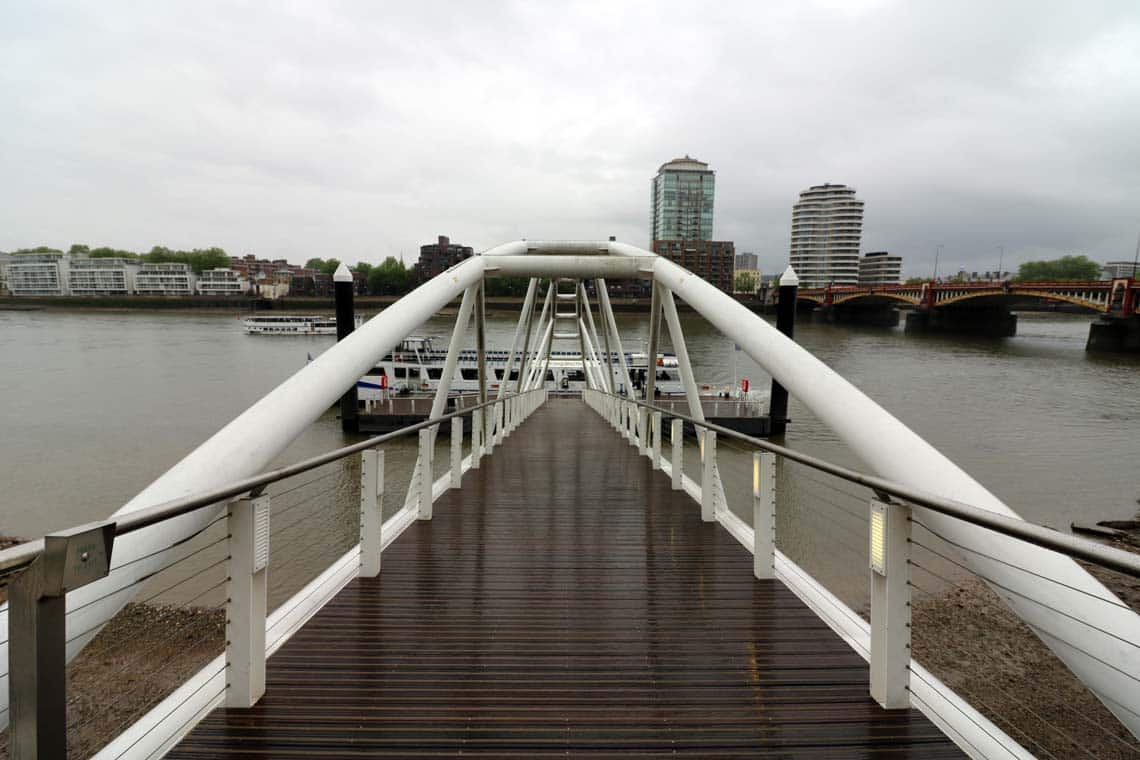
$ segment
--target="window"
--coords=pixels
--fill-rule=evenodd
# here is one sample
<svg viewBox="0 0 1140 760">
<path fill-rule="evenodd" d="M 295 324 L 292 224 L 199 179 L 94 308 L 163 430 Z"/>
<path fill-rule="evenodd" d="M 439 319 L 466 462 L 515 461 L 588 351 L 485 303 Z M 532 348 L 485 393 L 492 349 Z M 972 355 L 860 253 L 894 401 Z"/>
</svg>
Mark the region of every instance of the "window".
<svg viewBox="0 0 1140 760">
<path fill-rule="evenodd" d="M 462 379 L 467 380 L 478 380 L 478 370 L 475 368 L 463 368 L 460 370 Z"/>
<path fill-rule="evenodd" d="M 394 376 L 398 379 L 407 379 L 407 367 L 394 367 Z"/>
<path fill-rule="evenodd" d="M 554 382 L 554 377 L 553 372 L 550 370 L 546 370 L 545 381 L 548 382 Z"/>
<path fill-rule="evenodd" d="M 440 379 L 442 376 L 442 368 L 427 368 L 427 372 L 428 378 L 433 379 Z"/>
</svg>

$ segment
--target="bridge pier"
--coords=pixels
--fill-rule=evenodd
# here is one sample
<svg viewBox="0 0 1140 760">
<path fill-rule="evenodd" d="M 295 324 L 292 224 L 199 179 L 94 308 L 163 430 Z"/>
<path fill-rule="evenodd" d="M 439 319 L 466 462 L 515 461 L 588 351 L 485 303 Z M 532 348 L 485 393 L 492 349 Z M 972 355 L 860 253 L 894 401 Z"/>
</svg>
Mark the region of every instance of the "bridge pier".
<svg viewBox="0 0 1140 760">
<path fill-rule="evenodd" d="M 1005 308 L 952 308 L 944 307 L 932 309 L 917 309 L 908 313 L 905 328 L 906 333 L 932 333 L 939 332 L 994 337 L 1011 337 L 1016 334 L 1017 316 Z"/>
<path fill-rule="evenodd" d="M 823 305 L 812 310 L 812 323 L 842 324 L 882 327 L 894 327 L 900 323 L 900 314 L 898 309 L 892 306 L 839 307 L 832 305 Z"/>
<path fill-rule="evenodd" d="M 1140 316 L 1133 315 L 1127 316 L 1103 315 L 1090 324 L 1089 335 L 1085 351 L 1108 352 L 1140 352 Z"/>
</svg>

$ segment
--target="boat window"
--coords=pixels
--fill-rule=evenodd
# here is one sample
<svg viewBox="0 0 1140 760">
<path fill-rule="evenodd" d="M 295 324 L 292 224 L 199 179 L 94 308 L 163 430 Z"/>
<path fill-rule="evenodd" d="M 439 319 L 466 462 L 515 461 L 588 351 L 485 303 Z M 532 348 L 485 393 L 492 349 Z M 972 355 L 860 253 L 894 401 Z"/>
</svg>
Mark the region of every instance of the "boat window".
<svg viewBox="0 0 1140 760">
<path fill-rule="evenodd" d="M 374 367 L 368 374 L 371 375 L 386 376 L 386 371 L 383 366 Z"/>
<path fill-rule="evenodd" d="M 407 379 L 407 367 L 394 367 L 394 376 L 399 379 Z"/>
<path fill-rule="evenodd" d="M 545 381 L 549 382 L 553 382 L 554 380 L 554 376 L 552 371 L 551 370 L 547 370 L 546 372 Z"/>
<path fill-rule="evenodd" d="M 430 379 L 440 379 L 442 376 L 442 368 L 427 368 L 427 374 Z"/>
<path fill-rule="evenodd" d="M 510 380 L 515 381 L 519 379 L 519 372 L 516 368 L 510 372 Z"/>
<path fill-rule="evenodd" d="M 465 380 L 478 380 L 478 372 L 477 368 L 463 368 L 459 371 L 461 372 L 461 377 Z"/>
<path fill-rule="evenodd" d="M 667 371 L 659 370 L 656 374 L 656 380 L 670 380 L 672 379 Z"/>
<path fill-rule="evenodd" d="M 496 379 L 501 381 L 503 378 L 503 372 L 505 372 L 501 369 L 495 369 L 494 371 L 494 375 Z"/>
<path fill-rule="evenodd" d="M 420 371 L 418 367 L 408 367 L 408 379 L 419 379 L 420 375 Z"/>
<path fill-rule="evenodd" d="M 585 381 L 585 376 L 583 370 L 577 369 L 579 370 L 568 370 L 565 375 L 566 379 L 572 382 L 580 382 Z"/>
</svg>

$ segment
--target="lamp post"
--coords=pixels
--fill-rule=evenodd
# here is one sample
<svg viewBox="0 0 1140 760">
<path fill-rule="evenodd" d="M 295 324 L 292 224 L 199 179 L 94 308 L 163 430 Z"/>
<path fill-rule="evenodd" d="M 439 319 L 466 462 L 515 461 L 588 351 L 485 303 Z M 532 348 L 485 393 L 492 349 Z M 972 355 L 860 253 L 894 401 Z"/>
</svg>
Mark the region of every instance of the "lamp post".
<svg viewBox="0 0 1140 760">
<path fill-rule="evenodd" d="M 936 282 L 937 280 L 938 263 L 939 261 L 940 253 L 944 246 L 943 244 L 938 244 L 936 247 L 936 253 L 934 265 L 934 270 L 932 279 Z"/>
<path fill-rule="evenodd" d="M 997 246 L 999 253 L 999 264 L 997 276 L 998 280 L 1004 280 L 1002 271 L 1004 255 L 1004 246 L 1002 245 Z"/>
</svg>

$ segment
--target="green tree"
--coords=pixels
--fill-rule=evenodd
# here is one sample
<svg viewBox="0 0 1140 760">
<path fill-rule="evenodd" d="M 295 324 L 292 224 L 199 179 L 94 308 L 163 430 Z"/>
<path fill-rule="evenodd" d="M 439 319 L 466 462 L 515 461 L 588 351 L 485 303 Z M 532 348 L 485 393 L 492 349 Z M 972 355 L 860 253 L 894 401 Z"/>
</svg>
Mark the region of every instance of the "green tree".
<svg viewBox="0 0 1140 760">
<path fill-rule="evenodd" d="M 404 264 L 393 257 L 387 257 L 383 263 L 371 269 L 368 276 L 369 292 L 374 295 L 401 295 L 410 291 L 413 284 L 413 276 Z"/>
<path fill-rule="evenodd" d="M 325 266 L 325 262 L 322 258 L 314 257 L 305 262 L 305 268 L 323 272 Z"/>
<path fill-rule="evenodd" d="M 755 293 L 758 285 L 756 275 L 752 272 L 740 272 L 735 275 L 734 282 L 734 292 L 753 294 Z"/>
<path fill-rule="evenodd" d="M 485 279 L 486 295 L 494 297 L 515 296 L 525 296 L 527 290 L 529 286 L 529 278 L 521 277 L 493 277 Z"/>
<path fill-rule="evenodd" d="M 341 262 L 335 258 L 328 258 L 323 264 L 321 271 L 330 276 L 334 274 Z"/>
<path fill-rule="evenodd" d="M 1101 273 L 1101 266 L 1084 255 L 1074 256 L 1070 255 L 1054 260 L 1025 262 L 1020 265 L 1016 281 L 1087 281 L 1100 279 Z"/>
<path fill-rule="evenodd" d="M 71 245 L 68 251 L 70 255 L 84 254 L 89 252 L 89 246 L 84 244 L 80 244 L 76 243 Z"/>
<path fill-rule="evenodd" d="M 222 248 L 216 247 L 186 251 L 173 250 L 162 246 L 154 246 L 151 251 L 143 256 L 143 260 L 152 263 L 187 263 L 195 273 L 200 273 L 205 269 L 225 268 L 230 266 L 232 262 L 228 254 Z"/>
<path fill-rule="evenodd" d="M 61 250 L 45 246 L 39 246 L 34 248 L 19 249 L 11 253 L 16 254 L 23 254 L 46 253 L 62 253 Z"/>
<path fill-rule="evenodd" d="M 99 247 L 92 249 L 88 249 L 87 254 L 92 258 L 138 258 L 139 254 L 131 251 L 109 248 L 111 247 Z"/>
<path fill-rule="evenodd" d="M 928 278 L 920 277 L 911 277 L 906 280 L 904 284 L 909 285 L 916 285 L 924 283 L 928 281 Z"/>
</svg>

